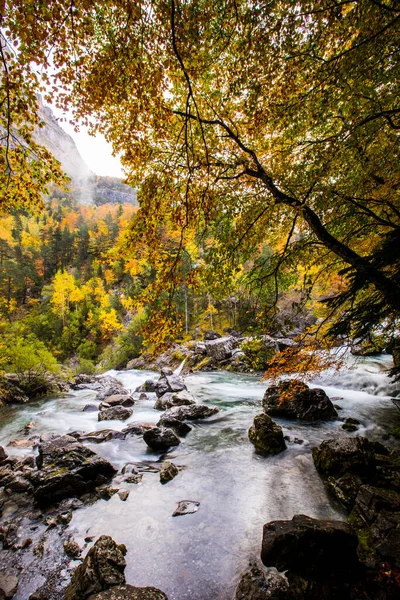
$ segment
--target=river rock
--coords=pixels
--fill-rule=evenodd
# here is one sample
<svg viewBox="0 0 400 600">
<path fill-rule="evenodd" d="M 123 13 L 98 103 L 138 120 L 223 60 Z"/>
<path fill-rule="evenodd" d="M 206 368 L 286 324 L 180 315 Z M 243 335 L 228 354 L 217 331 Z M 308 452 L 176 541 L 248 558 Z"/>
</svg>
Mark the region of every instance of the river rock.
<svg viewBox="0 0 400 600">
<path fill-rule="evenodd" d="M 109 420 L 125 420 L 129 418 L 132 414 L 134 410 L 120 406 L 113 406 L 115 407 L 105 408 L 99 411 L 98 416 L 98 421 Z"/>
<path fill-rule="evenodd" d="M 120 586 L 115 586 L 108 590 L 89 596 L 88 600 L 168 600 L 167 596 L 159 589 L 152 587 L 135 587 L 128 584 Z"/>
<path fill-rule="evenodd" d="M 140 393 L 141 392 L 156 392 L 157 382 L 153 380 L 146 380 L 143 384 L 137 387 L 135 391 L 136 392 Z"/>
<path fill-rule="evenodd" d="M 289 585 L 285 576 L 271 569 L 267 570 L 259 568 L 257 565 L 252 565 L 247 572 L 243 574 L 236 589 L 234 600 L 287 600 L 291 597 L 288 595 Z"/>
<path fill-rule="evenodd" d="M 233 348 L 236 346 L 236 339 L 230 336 L 212 340 L 205 343 L 207 356 L 219 362 L 229 359 L 231 357 Z"/>
<path fill-rule="evenodd" d="M 82 410 L 82 412 L 97 412 L 98 410 L 98 409 L 97 405 L 91 404 L 87 404 Z"/>
<path fill-rule="evenodd" d="M 360 571 L 360 565 L 357 555 L 358 540 L 346 522 L 330 520 L 317 520 L 304 515 L 295 515 L 292 520 L 274 521 L 264 525 L 261 557 L 264 565 L 276 567 L 280 571 L 288 570 L 289 574 L 313 581 L 324 581 L 337 578 L 347 581 L 357 577 Z"/>
<path fill-rule="evenodd" d="M 152 449 L 156 451 L 163 452 L 174 446 L 180 444 L 180 440 L 174 432 L 173 430 L 165 427 L 156 427 L 149 430 L 144 433 L 143 438 L 147 445 Z"/>
<path fill-rule="evenodd" d="M 186 386 L 182 378 L 176 375 L 171 374 L 173 375 L 163 376 L 158 380 L 155 390 L 158 398 L 167 393 L 175 392 L 179 392 L 183 390 L 186 390 Z"/>
<path fill-rule="evenodd" d="M 152 424 L 143 424 L 133 423 L 122 429 L 121 433 L 126 437 L 128 435 L 143 435 L 143 433 L 149 429 L 153 428 L 155 426 Z"/>
<path fill-rule="evenodd" d="M 378 446 L 363 437 L 357 437 L 351 438 L 345 437 L 343 438 L 324 440 L 319 447 L 312 448 L 312 453 L 315 465 L 319 472 L 328 475 L 332 475 L 337 477 L 346 473 L 351 473 L 361 476 L 369 474 L 375 471 L 376 463 L 375 452 Z M 383 451 L 387 451 L 382 445 Z"/>
<path fill-rule="evenodd" d="M 298 380 L 289 380 L 269 387 L 266 391 L 263 398 L 263 407 L 266 413 L 275 416 L 308 421 L 323 420 L 329 420 L 337 417 L 337 413 L 332 403 L 326 394 L 322 389 L 311 389 L 305 384 Z"/>
<path fill-rule="evenodd" d="M 107 397 L 103 403 L 102 404 L 110 406 L 116 406 L 120 405 L 125 407 L 129 407 L 133 406 L 135 402 L 133 398 L 128 394 L 123 394 L 119 393 L 121 394 L 115 394 Z"/>
<path fill-rule="evenodd" d="M 166 427 L 174 430 L 175 433 L 179 436 L 184 436 L 188 434 L 192 429 L 192 427 L 186 423 L 170 416 L 164 414 L 160 419 L 157 424 L 158 427 Z"/>
<path fill-rule="evenodd" d="M 384 562 L 390 568 L 400 569 L 400 493 L 394 490 L 374 487 L 369 485 L 362 485 L 359 489 L 353 509 L 349 517 L 349 523 L 358 536 L 359 542 L 358 552 L 361 559 L 368 567 L 378 567 Z"/>
<path fill-rule="evenodd" d="M 19 581 L 17 577 L 4 571 L 0 571 L 0 598 L 9 599 L 13 598 L 13 597 L 17 591 Z"/>
<path fill-rule="evenodd" d="M 188 420 L 195 420 L 204 419 L 209 417 L 219 412 L 219 408 L 196 404 L 197 405 L 185 406 L 179 406 L 173 407 L 165 411 L 163 417 L 166 419 L 173 418 L 181 421 Z"/>
<path fill-rule="evenodd" d="M 174 406 L 189 406 L 197 403 L 196 402 L 192 394 L 186 390 L 181 390 L 183 391 L 172 393 L 166 393 L 159 397 L 156 402 L 154 406 L 155 410 L 164 410 L 170 408 Z"/>
<path fill-rule="evenodd" d="M 8 457 L 8 455 L 4 448 L 1 445 L 0 448 L 0 464 L 4 462 Z"/>
<path fill-rule="evenodd" d="M 341 429 L 342 429 L 348 432 L 353 432 L 358 430 L 359 428 L 360 423 L 357 419 L 351 418 L 347 418 L 343 424 L 341 425 Z"/>
<path fill-rule="evenodd" d="M 174 512 L 173 511 L 172 517 L 183 516 L 183 515 L 192 514 L 198 511 L 200 506 L 200 502 L 191 500 L 184 500 L 178 502 L 178 505 Z"/>
<path fill-rule="evenodd" d="M 81 442 L 86 441 L 84 442 L 100 443 L 111 440 L 116 439 L 121 439 L 121 440 L 125 439 L 125 434 L 120 431 L 109 429 L 105 429 L 103 430 L 94 431 L 92 432 L 79 434 L 77 439 Z"/>
<path fill-rule="evenodd" d="M 178 467 L 173 463 L 169 461 L 165 461 L 162 466 L 161 470 L 160 471 L 160 480 L 161 484 L 166 484 L 178 475 L 179 471 Z"/>
<path fill-rule="evenodd" d="M 125 557 L 126 549 L 125 545 L 117 545 L 111 537 L 107 536 L 101 536 L 87 554 L 82 564 L 78 567 L 74 573 L 70 584 L 67 589 L 65 596 L 65 600 L 83 600 L 92 594 L 103 591 L 114 586 L 120 585 L 125 583 L 125 577 L 124 572 L 126 565 Z"/>
<path fill-rule="evenodd" d="M 354 504 L 360 487 L 362 483 L 361 479 L 356 475 L 350 473 L 346 473 L 337 479 L 333 476 L 328 477 L 327 484 L 329 490 L 336 498 L 340 502 L 347 508 L 351 509 Z"/>
<path fill-rule="evenodd" d="M 31 480 L 34 487 L 34 497 L 40 504 L 51 504 L 65 498 L 79 496 L 94 489 L 109 479 L 116 473 L 116 469 L 106 460 L 78 442 L 71 436 L 63 435 L 46 442 L 42 442 L 39 446 L 39 454 L 36 459 L 37 470 L 31 476 Z"/>
<path fill-rule="evenodd" d="M 118 395 L 124 394 L 124 390 L 122 386 L 118 384 L 113 384 L 108 386 L 107 386 L 100 390 L 97 394 L 95 399 L 98 401 L 102 402 L 113 396 Z"/>
<path fill-rule="evenodd" d="M 286 449 L 286 444 L 284 438 L 282 429 L 278 424 L 273 421 L 269 415 L 263 413 L 256 416 L 253 424 L 250 428 L 248 434 L 250 440 L 255 447 L 257 452 L 267 455 L 279 453 Z"/>
</svg>

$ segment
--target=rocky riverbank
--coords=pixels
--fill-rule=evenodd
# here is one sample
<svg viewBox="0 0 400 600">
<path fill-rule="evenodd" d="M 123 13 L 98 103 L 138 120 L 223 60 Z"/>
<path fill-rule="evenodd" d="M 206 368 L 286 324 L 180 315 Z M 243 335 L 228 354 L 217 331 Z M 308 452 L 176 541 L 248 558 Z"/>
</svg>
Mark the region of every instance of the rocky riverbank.
<svg viewBox="0 0 400 600">
<path fill-rule="evenodd" d="M 233 544 L 226 542 L 227 531 L 240 526 L 241 517 L 248 513 L 256 533 L 254 548 L 261 548 L 263 510 L 251 511 L 256 497 L 261 495 L 269 472 L 282 476 L 302 463 L 308 467 L 299 477 L 311 477 L 303 491 L 299 478 L 294 495 L 295 506 L 307 516 L 265 519 L 261 558 L 266 566 L 254 565 L 238 582 L 236 600 L 343 598 L 391 600 L 397 596 L 399 457 L 391 438 L 389 447 L 341 429 L 346 419 L 353 418 L 340 398 L 332 402 L 323 390 L 305 386 L 300 382 L 268 387 L 260 403 L 266 385 L 254 384 L 254 408 L 263 410 L 250 429 L 261 421 L 257 431 L 254 457 L 239 412 L 236 422 L 225 400 L 217 401 L 222 392 L 247 397 L 245 386 L 238 389 L 227 382 L 220 388 L 215 374 L 203 388 L 192 385 L 200 375 L 183 378 L 164 368 L 158 378 L 141 377 L 141 385 L 131 388 L 112 377 L 79 376 L 74 382 L 74 396 L 59 399 L 68 420 L 68 406 L 82 396 L 80 412 L 73 412 L 75 428 L 56 420 L 53 432 L 42 433 L 37 422 L 47 417 L 42 405 L 35 408 L 37 417 L 22 429 L 22 437 L 0 451 L 0 536 L 3 544 L 0 586 L 5 596 L 19 600 L 58 600 L 62 598 L 132 598 L 145 600 L 166 598 L 163 589 L 171 600 L 206 600 L 217 597 L 211 574 L 221 555 L 217 539 L 222 534 L 224 549 Z M 188 529 L 185 551 L 189 558 L 207 533 L 209 562 L 204 565 L 202 591 L 169 591 L 158 578 L 165 565 L 173 575 L 173 564 L 180 564 L 187 558 L 169 546 L 180 527 L 181 517 L 203 525 Z M 147 573 L 145 585 L 141 584 L 141 559 L 154 545 L 156 511 L 163 505 L 161 523 L 179 522 L 167 532 L 160 531 L 163 560 Z M 162 501 L 144 512 L 143 531 L 152 531 L 149 538 L 142 534 L 132 546 L 126 539 L 127 553 L 110 538 L 124 539 L 123 531 L 142 509 L 140 497 L 148 504 L 161 493 Z M 340 509 L 317 518 L 315 508 L 308 511 L 302 499 L 309 482 L 318 487 L 318 502 L 324 501 L 323 485 Z M 205 446 L 197 462 L 193 462 L 191 451 L 204 438 Z M 221 473 L 232 464 L 229 477 L 219 492 Z M 282 494 L 280 502 L 286 502 L 286 493 L 274 482 L 270 491 Z M 314 463 L 322 478 L 321 485 L 309 461 L 312 446 Z M 126 568 L 130 581 L 139 585 L 127 585 L 121 574 Z M 95 556 L 104 567 L 107 574 L 99 575 Z M 216 388 L 215 403 L 204 390 Z M 349 526 L 336 517 L 350 513 Z M 108 574 L 108 560 L 120 567 Z M 248 554 L 244 545 L 239 553 L 245 563 Z M 186 578 L 196 577 L 195 572 L 185 567 Z M 218 502 L 218 518 L 214 517 L 213 498 Z M 232 512 L 232 528 L 225 520 Z M 212 448 L 221 448 L 213 459 Z M 147 417 L 139 418 L 145 405 Z M 364 433 L 361 417 L 357 427 Z M 311 433 L 317 444 L 307 441 Z M 128 382 L 129 372 L 120 379 Z M 243 503 L 235 504 L 242 493 Z"/>
<path fill-rule="evenodd" d="M 214 330 L 210 330 L 198 335 L 204 339 L 196 339 L 180 344 L 174 344 L 165 352 L 155 357 L 145 353 L 127 364 L 127 369 L 147 369 L 159 371 L 163 368 L 177 369 L 181 364 L 183 374 L 195 371 L 212 371 L 221 369 L 245 373 L 261 372 L 266 369 L 271 359 L 278 353 L 290 347 L 294 347 L 298 343 L 291 337 L 273 337 L 269 335 L 244 336 L 237 332 L 230 330 L 223 336 Z"/>
</svg>

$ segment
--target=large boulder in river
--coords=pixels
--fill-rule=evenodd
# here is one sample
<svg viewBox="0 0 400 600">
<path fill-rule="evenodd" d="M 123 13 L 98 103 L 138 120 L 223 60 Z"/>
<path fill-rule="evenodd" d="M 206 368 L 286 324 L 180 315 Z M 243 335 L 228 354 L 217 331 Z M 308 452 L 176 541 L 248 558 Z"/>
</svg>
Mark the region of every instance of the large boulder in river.
<svg viewBox="0 0 400 600">
<path fill-rule="evenodd" d="M 332 403 L 326 394 L 322 389 L 312 389 L 302 382 L 298 380 L 291 380 L 287 381 L 283 381 L 276 386 L 270 386 L 266 391 L 263 398 L 263 407 L 266 413 L 275 416 L 309 421 L 324 420 L 329 420 L 337 417 L 337 413 Z"/>
<path fill-rule="evenodd" d="M 337 477 L 349 473 L 361 476 L 368 475 L 370 477 L 375 470 L 376 462 L 376 455 L 377 444 L 370 441 L 363 437 L 355 437 L 351 438 L 346 437 L 342 438 L 325 440 L 318 447 L 313 448 L 312 453 L 315 465 L 318 471 L 326 475 L 331 475 Z M 381 452 L 388 452 L 383 446 L 379 445 L 379 449 L 382 448 Z"/>
<path fill-rule="evenodd" d="M 173 430 L 165 427 L 156 427 L 146 431 L 143 435 L 143 439 L 150 448 L 156 451 L 163 452 L 168 450 L 169 448 L 180 444 L 180 440 L 177 436 Z"/>
<path fill-rule="evenodd" d="M 192 394 L 186 390 L 181 390 L 183 391 L 172 393 L 167 393 L 158 398 L 154 406 L 155 410 L 165 410 L 174 406 L 188 406 L 196 404 L 196 402 Z"/>
<path fill-rule="evenodd" d="M 232 355 L 232 351 L 237 344 L 237 340 L 231 336 L 220 338 L 209 341 L 205 343 L 206 351 L 207 356 L 208 356 L 219 362 L 229 359 Z"/>
<path fill-rule="evenodd" d="M 121 406 L 115 406 L 107 408 L 103 406 L 101 410 L 99 411 L 98 416 L 98 421 L 111 420 L 125 420 L 129 418 L 133 413 L 132 409 Z"/>
<path fill-rule="evenodd" d="M 279 453 L 286 449 L 286 445 L 283 434 L 282 428 L 270 418 L 268 414 L 263 413 L 255 416 L 253 424 L 250 428 L 248 434 L 250 440 L 253 444 L 257 452 L 266 455 Z"/>
<path fill-rule="evenodd" d="M 264 565 L 276 567 L 280 571 L 288 571 L 288 575 L 295 575 L 310 581 L 325 581 L 339 579 L 345 581 L 356 579 L 360 571 L 360 566 L 357 554 L 358 539 L 345 522 L 330 520 L 318 520 L 302 515 L 296 515 L 290 520 L 274 521 L 264 525 L 261 557 Z"/>
<path fill-rule="evenodd" d="M 108 590 L 89 596 L 88 600 L 168 600 L 167 596 L 159 589 L 152 587 L 137 587 L 127 584 L 125 585 L 112 587 Z"/>
<path fill-rule="evenodd" d="M 39 454 L 36 459 L 37 471 L 32 472 L 31 479 L 34 489 L 34 497 L 41 504 L 52 504 L 64 498 L 79 496 L 90 491 L 103 484 L 115 474 L 116 470 L 108 461 L 80 443 L 73 437 L 66 435 L 62 435 L 41 443 L 39 447 Z"/>
<path fill-rule="evenodd" d="M 172 375 L 162 376 L 158 381 L 156 385 L 155 391 L 158 397 L 160 397 L 167 393 L 174 393 L 186 390 L 186 386 L 182 378 L 176 375 Z"/>
<path fill-rule="evenodd" d="M 125 577 L 124 572 L 126 565 L 125 557 L 126 549 L 125 545 L 117 545 L 111 537 L 107 536 L 101 536 L 87 554 L 82 564 L 78 566 L 72 577 L 71 582 L 67 589 L 65 596 L 65 600 L 84 600 L 90 595 L 125 583 Z"/>
<path fill-rule="evenodd" d="M 175 406 L 165 411 L 163 417 L 166 419 L 171 418 L 176 419 L 180 421 L 189 420 L 195 420 L 204 419 L 210 417 L 219 412 L 219 408 L 218 407 L 195 404 L 190 406 Z"/>
</svg>

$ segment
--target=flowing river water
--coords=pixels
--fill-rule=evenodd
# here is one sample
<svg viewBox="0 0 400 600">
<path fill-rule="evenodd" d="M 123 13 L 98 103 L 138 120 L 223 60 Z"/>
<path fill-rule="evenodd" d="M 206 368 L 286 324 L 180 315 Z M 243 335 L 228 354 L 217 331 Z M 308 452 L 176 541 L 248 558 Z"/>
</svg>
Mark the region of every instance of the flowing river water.
<svg viewBox="0 0 400 600">
<path fill-rule="evenodd" d="M 170 600 L 231 600 L 240 574 L 246 569 L 251 558 L 259 556 L 263 524 L 274 519 L 289 519 L 300 513 L 318 518 L 345 519 L 345 514 L 330 499 L 312 461 L 311 449 L 323 440 L 334 436 L 362 435 L 381 440 L 393 426 L 400 425 L 400 413 L 389 398 L 399 394 L 399 387 L 391 383 L 384 371 L 390 364 L 390 356 L 363 359 L 338 373 L 327 373 L 311 383 L 311 387 L 322 387 L 340 408 L 339 418 L 356 417 L 361 423 L 358 433 L 350 434 L 340 430 L 341 421 L 311 424 L 279 420 L 285 435 L 303 440 L 302 444 L 289 442 L 287 451 L 272 457 L 261 457 L 255 454 L 246 434 L 255 414 L 259 413 L 262 396 L 268 384 L 254 375 L 223 372 L 198 373 L 185 376 L 185 383 L 199 402 L 219 406 L 222 410 L 214 418 L 193 424 L 193 429 L 180 445 L 164 456 L 182 468 L 177 478 L 162 486 L 157 473 L 145 473 L 140 484 L 123 484 L 130 493 L 125 503 L 117 495 L 75 511 L 68 530 L 83 548 L 85 538 L 108 534 L 128 548 L 126 574 L 127 582 L 139 586 L 151 585 L 162 589 Z M 87 432 L 106 428 L 121 429 L 131 423 L 156 423 L 161 413 L 153 409 L 154 397 L 135 403 L 133 415 L 125 422 L 116 421 L 98 422 L 96 412 L 82 412 L 83 407 L 94 399 L 95 391 L 81 390 L 62 398 L 52 398 L 13 408 L 0 428 L 0 444 L 5 445 L 11 440 L 21 438 L 21 431 L 27 422 L 35 422 L 34 435 L 46 432 L 68 433 L 77 430 Z M 126 439 L 88 445 L 120 469 L 128 462 L 159 461 L 160 455 L 149 450 L 141 437 L 130 436 Z M 155 374 L 148 371 L 108 372 L 116 377 L 131 391 Z M 194 500 L 201 504 L 197 513 L 172 518 L 172 514 L 180 500 Z M 27 455 L 31 449 L 9 447 L 9 453 Z M 22 587 L 13 600 L 26 600 Z"/>
</svg>

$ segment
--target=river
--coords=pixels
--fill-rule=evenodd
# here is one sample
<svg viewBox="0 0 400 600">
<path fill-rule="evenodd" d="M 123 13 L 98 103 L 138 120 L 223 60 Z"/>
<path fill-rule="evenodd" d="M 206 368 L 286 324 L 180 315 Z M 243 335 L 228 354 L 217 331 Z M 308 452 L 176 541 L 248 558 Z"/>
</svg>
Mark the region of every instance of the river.
<svg viewBox="0 0 400 600">
<path fill-rule="evenodd" d="M 345 515 L 339 506 L 332 503 L 312 462 L 311 448 L 327 438 L 340 435 L 362 435 L 381 440 L 393 426 L 400 424 L 400 414 L 389 398 L 399 394 L 399 387 L 391 383 L 384 371 L 390 364 L 390 357 L 382 356 L 353 362 L 338 373 L 328 372 L 311 383 L 311 387 L 322 387 L 340 408 L 340 418 L 355 417 L 362 423 L 356 434 L 342 432 L 339 421 L 310 425 L 276 419 L 282 426 L 286 435 L 303 440 L 302 444 L 290 442 L 286 451 L 276 456 L 264 458 L 256 455 L 246 435 L 254 417 L 260 410 L 260 401 L 268 384 L 254 375 L 219 372 L 190 374 L 184 381 L 199 402 L 219 406 L 222 412 L 205 422 L 193 424 L 193 430 L 166 456 L 182 468 L 177 478 L 162 486 L 157 473 L 145 473 L 140 484 L 123 484 L 130 493 L 125 503 L 117 495 L 75 511 L 68 530 L 83 548 L 85 538 L 107 534 L 128 547 L 126 582 L 140 586 L 150 585 L 161 588 L 171 600 L 231 600 L 240 574 L 248 566 L 250 557 L 259 557 L 263 523 L 277 519 L 288 519 L 299 513 L 319 518 L 344 519 Z M 81 390 L 62 398 L 52 398 L 13 408 L 0 429 L 0 444 L 5 445 L 11 440 L 21 438 L 21 431 L 28 421 L 36 424 L 31 434 L 50 432 L 92 431 L 107 428 L 122 429 L 129 423 L 156 423 L 161 413 L 153 409 L 154 399 L 136 402 L 133 414 L 128 421 L 97 422 L 97 413 L 82 412 L 82 408 L 94 398 L 96 392 Z M 141 437 L 131 436 L 126 439 L 88 445 L 119 468 L 128 462 L 159 461 L 160 455 L 149 451 Z M 117 377 L 127 389 L 133 390 L 146 379 L 154 378 L 154 373 L 147 371 L 108 372 Z M 173 518 L 172 513 L 180 500 L 194 500 L 201 503 L 197 513 Z M 8 447 L 9 453 L 25 455 L 34 450 Z M 25 600 L 20 591 L 13 600 Z"/>
</svg>

